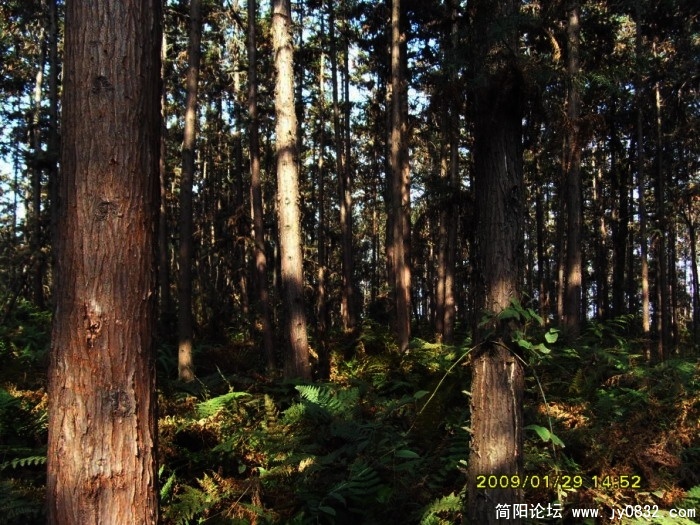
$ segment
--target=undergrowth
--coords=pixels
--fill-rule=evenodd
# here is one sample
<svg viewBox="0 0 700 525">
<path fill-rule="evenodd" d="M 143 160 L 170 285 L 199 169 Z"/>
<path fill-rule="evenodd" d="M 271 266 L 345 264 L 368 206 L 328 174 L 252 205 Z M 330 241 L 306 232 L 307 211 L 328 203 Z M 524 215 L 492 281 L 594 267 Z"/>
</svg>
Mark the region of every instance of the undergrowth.
<svg viewBox="0 0 700 525">
<path fill-rule="evenodd" d="M 465 477 L 469 448 L 469 343 L 451 348 L 415 338 L 408 353 L 400 355 L 387 328 L 368 322 L 352 345 L 345 339 L 331 346 L 331 375 L 328 382 L 292 383 L 266 376 L 259 368 L 252 343 L 238 340 L 234 347 L 200 347 L 198 357 L 207 375 L 188 385 L 172 379 L 172 350 L 163 347 L 159 364 L 159 486 L 162 524 L 361 524 L 410 523 L 433 525 L 460 523 L 465 497 Z M 588 325 L 578 340 L 564 340 L 531 310 L 515 304 L 507 316 L 519 317 L 519 329 L 513 335 L 527 379 L 525 406 L 525 474 L 532 476 L 569 476 L 582 482 L 567 486 L 527 488 L 524 495 L 528 504 L 560 503 L 564 513 L 560 523 L 575 523 L 569 511 L 575 507 L 619 508 L 628 505 L 657 505 L 660 510 L 654 523 L 671 523 L 668 508 L 697 508 L 700 499 L 700 370 L 696 358 L 678 357 L 650 366 L 644 355 L 644 341 L 635 338 L 637 319 L 628 317 Z M 28 309 L 0 329 L 0 351 L 5 364 L 0 377 L 0 525 L 44 523 L 46 399 L 44 374 L 48 344 L 48 316 Z M 610 481 L 639 475 L 640 488 L 623 487 Z"/>
</svg>

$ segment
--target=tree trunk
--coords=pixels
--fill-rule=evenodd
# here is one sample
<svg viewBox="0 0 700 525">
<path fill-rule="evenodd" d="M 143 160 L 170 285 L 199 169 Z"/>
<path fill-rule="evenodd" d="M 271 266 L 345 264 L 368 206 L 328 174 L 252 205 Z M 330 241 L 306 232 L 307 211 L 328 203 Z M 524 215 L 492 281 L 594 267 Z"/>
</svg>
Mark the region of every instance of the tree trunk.
<svg viewBox="0 0 700 525">
<path fill-rule="evenodd" d="M 155 372 L 152 340 L 156 293 L 156 237 L 158 198 L 160 16 L 161 2 L 107 1 L 99 2 L 69 2 L 66 6 L 65 68 L 63 89 L 62 168 L 58 197 L 56 262 L 57 279 L 49 384 L 50 396 L 47 489 L 48 524 L 154 524 L 158 522 L 156 464 L 156 415 Z"/>
<path fill-rule="evenodd" d="M 41 55 L 36 74 L 32 100 L 30 123 L 30 147 L 33 157 L 30 170 L 31 174 L 30 182 L 31 188 L 28 210 L 29 243 L 31 262 L 30 288 L 32 300 L 36 307 L 42 310 L 45 306 L 43 286 L 45 263 L 42 251 L 43 225 L 41 208 L 42 200 L 42 177 L 44 161 L 43 156 L 41 134 L 41 110 L 44 78 L 47 50 L 45 39 L 46 32 L 43 26 L 40 31 Z"/>
<path fill-rule="evenodd" d="M 262 326 L 263 350 L 268 371 L 272 370 L 276 367 L 273 344 L 273 331 L 271 318 L 269 294 L 267 283 L 267 262 L 265 242 L 262 189 L 260 172 L 259 123 L 257 107 L 256 21 L 257 17 L 257 0 L 248 0 L 248 7 L 248 110 L 250 122 L 249 127 L 249 145 L 251 180 L 251 206 L 252 210 L 256 292 L 257 296 L 257 307 Z"/>
<path fill-rule="evenodd" d="M 356 322 L 354 290 L 352 204 L 349 158 L 350 149 L 348 137 L 349 127 L 349 111 L 345 113 L 345 127 L 341 126 L 339 96 L 338 51 L 335 22 L 335 6 L 329 2 L 329 29 L 333 115 L 334 140 L 336 159 L 336 169 L 339 187 L 339 215 L 341 235 L 342 267 L 341 302 L 340 306 L 341 322 L 343 328 L 346 332 L 354 330 Z M 348 53 L 347 45 L 344 50 L 344 82 L 349 82 L 347 57 Z M 344 107 L 349 110 L 349 103 L 346 97 Z"/>
<path fill-rule="evenodd" d="M 164 337 L 172 331 L 172 306 L 170 290 L 170 276 L 169 255 L 170 241 L 168 233 L 167 214 L 167 195 L 168 181 L 166 161 L 167 152 L 166 147 L 166 137 L 167 133 L 165 113 L 166 107 L 166 90 L 164 84 L 161 88 L 161 126 L 159 172 L 160 196 L 160 211 L 158 227 L 158 266 L 160 331 Z M 165 79 L 165 65 L 167 58 L 167 43 L 165 34 L 163 34 L 161 52 L 161 79 Z"/>
<path fill-rule="evenodd" d="M 567 7 L 567 43 L 568 53 L 567 72 L 568 84 L 565 169 L 567 184 L 567 231 L 566 254 L 566 284 L 564 304 L 564 324 L 570 336 L 575 337 L 579 334 L 581 321 L 582 271 L 581 233 L 582 225 L 582 194 L 580 169 L 581 157 L 579 113 L 580 115 L 580 98 L 578 85 L 580 72 L 579 53 L 580 28 L 579 24 L 580 8 L 577 0 L 572 0 Z"/>
<path fill-rule="evenodd" d="M 317 315 L 316 334 L 319 356 L 319 377 L 326 381 L 330 374 L 330 361 L 328 340 L 329 314 L 327 286 L 328 282 L 328 256 L 326 231 L 328 227 L 326 215 L 326 176 L 325 169 L 326 139 L 325 128 L 327 115 L 326 110 L 325 70 L 326 64 L 326 55 L 322 52 L 320 58 L 318 83 L 319 87 L 319 127 L 317 131 L 319 138 L 317 166 L 318 201 L 317 252 L 317 294 L 316 311 Z M 321 37 L 325 39 L 325 19 L 321 14 Z M 334 8 L 330 7 L 332 14 Z"/>
<path fill-rule="evenodd" d="M 179 291 L 178 318 L 178 378 L 187 382 L 194 380 L 193 347 L 192 275 L 193 241 L 193 199 L 192 195 L 195 166 L 195 153 L 197 126 L 197 104 L 202 24 L 201 17 L 201 0 L 190 0 L 189 61 L 186 82 L 187 94 L 186 98 L 184 136 L 182 150 L 182 172 L 180 184 L 180 209 L 179 230 L 180 240 L 178 257 L 179 269 L 178 287 Z"/>
<path fill-rule="evenodd" d="M 667 232 L 665 176 L 663 158 L 664 151 L 662 129 L 662 104 L 660 87 L 658 81 L 654 87 L 655 99 L 656 135 L 656 167 L 655 194 L 657 223 L 656 227 L 657 235 L 655 244 L 656 248 L 655 252 L 657 264 L 657 299 L 656 310 L 657 332 L 658 336 L 656 352 L 656 358 L 660 361 L 664 360 L 669 347 L 670 335 L 670 322 L 667 254 L 666 241 Z"/>
<path fill-rule="evenodd" d="M 297 158 L 297 123 L 294 100 L 293 47 L 291 36 L 291 13 L 290 0 L 273 0 L 272 33 L 276 75 L 275 93 L 277 174 L 278 219 L 282 285 L 284 297 L 286 329 L 285 334 L 289 348 L 285 362 L 285 377 L 311 379 L 304 296 L 303 265 L 301 242 L 301 231 Z"/>
<path fill-rule="evenodd" d="M 474 138 L 476 229 L 475 277 L 476 309 L 481 314 L 497 315 L 519 297 L 521 225 L 523 213 L 523 197 L 520 92 L 512 52 L 517 49 L 517 32 L 513 30 L 496 38 L 494 27 L 515 27 L 511 18 L 517 15 L 519 3 L 515 0 L 501 0 L 496 2 L 476 2 L 474 26 L 479 33 L 474 35 L 477 70 L 484 72 L 485 77 L 475 89 L 474 102 L 475 119 Z M 484 474 L 513 476 L 521 474 L 523 457 L 523 422 L 522 407 L 524 379 L 520 362 L 511 347 L 511 326 L 499 322 L 495 316 L 489 326 L 480 326 L 475 331 L 475 341 L 478 346 L 472 367 L 471 416 L 472 437 L 467 482 L 468 501 L 465 515 L 468 523 L 490 524 L 500 522 L 496 517 L 496 503 L 510 507 L 522 501 L 522 491 L 506 488 L 477 488 L 477 477 Z M 508 523 L 520 523 L 520 518 L 514 518 Z"/>
<path fill-rule="evenodd" d="M 410 185 L 408 161 L 405 68 L 405 35 L 401 29 L 401 0 L 392 0 L 391 25 L 391 123 L 390 160 L 392 187 L 392 225 L 393 263 L 395 298 L 396 333 L 399 349 L 402 353 L 408 349 L 411 331 L 411 275 L 408 248 L 410 233 Z"/>
<path fill-rule="evenodd" d="M 636 46 L 637 62 L 635 74 L 636 133 L 637 149 L 637 177 L 640 255 L 642 300 L 642 334 L 644 347 L 647 358 L 651 358 L 650 340 L 651 326 L 649 280 L 646 204 L 646 184 L 643 118 L 643 99 L 642 94 L 643 86 L 641 66 L 642 40 L 641 23 L 641 0 L 636 0 L 635 5 L 636 27 Z"/>
</svg>

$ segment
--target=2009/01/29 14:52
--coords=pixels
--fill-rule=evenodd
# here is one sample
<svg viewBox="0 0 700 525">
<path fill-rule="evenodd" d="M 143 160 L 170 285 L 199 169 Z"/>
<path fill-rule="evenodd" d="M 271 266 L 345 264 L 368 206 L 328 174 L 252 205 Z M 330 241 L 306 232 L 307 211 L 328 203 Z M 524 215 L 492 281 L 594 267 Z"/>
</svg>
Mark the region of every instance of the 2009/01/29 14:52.
<svg viewBox="0 0 700 525">
<path fill-rule="evenodd" d="M 481 489 L 510 488 L 514 489 L 543 488 L 577 489 L 587 486 L 597 489 L 641 489 L 641 475 L 618 475 L 590 476 L 557 474 L 553 475 L 478 475 L 476 487 Z"/>
</svg>

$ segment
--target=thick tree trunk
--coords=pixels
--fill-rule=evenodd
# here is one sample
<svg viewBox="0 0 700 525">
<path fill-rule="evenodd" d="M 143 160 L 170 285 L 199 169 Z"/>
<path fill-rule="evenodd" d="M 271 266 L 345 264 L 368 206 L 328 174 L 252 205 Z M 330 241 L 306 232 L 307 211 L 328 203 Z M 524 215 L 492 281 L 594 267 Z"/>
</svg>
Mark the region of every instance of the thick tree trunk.
<svg viewBox="0 0 700 525">
<path fill-rule="evenodd" d="M 520 90 L 513 63 L 516 58 L 511 53 L 517 49 L 517 33 L 513 31 L 494 39 L 494 26 L 511 27 L 512 16 L 517 15 L 519 3 L 515 0 L 501 0 L 495 6 L 493 2 L 478 2 L 475 6 L 474 26 L 480 32 L 474 36 L 478 70 L 488 72 L 474 93 L 475 117 L 474 144 L 476 221 L 476 312 L 497 315 L 519 297 L 521 228 L 523 205 Z M 468 523 L 483 524 L 497 523 L 496 505 L 501 504 L 511 508 L 523 499 L 520 490 L 477 488 L 477 476 L 486 474 L 514 476 L 521 473 L 523 457 L 523 423 L 522 406 L 524 379 L 521 364 L 510 345 L 510 325 L 506 326 L 494 317 L 488 327 L 478 327 L 475 331 L 475 339 L 478 346 L 472 368 L 471 415 L 472 436 L 467 483 L 468 498 L 465 516 Z M 520 523 L 520 518 L 514 518 L 508 523 Z"/>
<path fill-rule="evenodd" d="M 262 190 L 260 170 L 259 125 L 257 106 L 256 32 L 257 4 L 256 0 L 248 0 L 248 7 L 248 92 L 249 138 L 250 142 L 249 147 L 251 179 L 251 206 L 252 210 L 256 295 L 257 293 L 257 307 L 262 326 L 263 350 L 268 371 L 273 370 L 276 366 L 273 344 L 273 334 L 267 278 L 267 261 L 265 243 Z"/>
<path fill-rule="evenodd" d="M 56 259 L 57 282 L 49 379 L 50 396 L 47 489 L 48 522 L 52 524 L 156 524 L 157 516 L 155 371 L 152 340 L 156 293 L 156 231 L 158 207 L 159 94 L 160 1 L 107 0 L 102 2 L 67 2 L 62 135 L 62 172 L 59 184 Z"/>
<path fill-rule="evenodd" d="M 391 119 L 390 160 L 392 187 L 392 221 L 393 268 L 394 276 L 396 333 L 399 349 L 402 353 L 408 349 L 411 332 L 411 274 L 408 250 L 410 235 L 410 185 L 407 142 L 408 138 L 407 123 L 405 72 L 405 35 L 401 29 L 401 0 L 392 0 L 391 29 Z"/>
<path fill-rule="evenodd" d="M 310 379 L 311 375 L 304 296 L 303 291 L 303 264 L 301 244 L 301 230 L 297 157 L 297 121 L 294 102 L 293 51 L 291 35 L 291 9 L 289 0 L 273 0 L 272 35 L 276 74 L 275 97 L 276 129 L 278 221 L 281 265 L 281 275 L 284 298 L 286 324 L 285 333 L 289 347 L 285 362 L 285 377 Z"/>
<path fill-rule="evenodd" d="M 185 110 L 185 121 L 182 151 L 182 172 L 180 184 L 180 209 L 179 230 L 180 240 L 178 258 L 179 267 L 178 288 L 178 377 L 186 382 L 194 380 L 193 347 L 192 275 L 193 239 L 193 199 L 192 195 L 195 166 L 195 154 L 197 123 L 197 101 L 201 47 L 200 43 L 202 27 L 201 12 L 201 0 L 190 0 L 189 61 L 186 83 L 187 92 Z"/>
</svg>

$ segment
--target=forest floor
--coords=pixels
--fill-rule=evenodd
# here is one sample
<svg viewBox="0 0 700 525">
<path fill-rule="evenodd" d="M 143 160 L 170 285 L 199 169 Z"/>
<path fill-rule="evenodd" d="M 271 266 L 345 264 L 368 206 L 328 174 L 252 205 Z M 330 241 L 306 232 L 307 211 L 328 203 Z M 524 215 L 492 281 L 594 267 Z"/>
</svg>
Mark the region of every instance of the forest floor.
<svg viewBox="0 0 700 525">
<path fill-rule="evenodd" d="M 465 490 L 465 475 L 469 449 L 469 342 L 447 347 L 415 338 L 408 353 L 399 355 L 387 328 L 368 322 L 353 341 L 338 335 L 331 344 L 331 378 L 310 384 L 287 382 L 263 373 L 256 344 L 242 337 L 217 345 L 199 344 L 196 356 L 199 378 L 188 385 L 173 379 L 176 368 L 174 348 L 164 344 L 158 351 L 159 453 L 160 504 L 163 524 L 323 523 L 348 524 L 400 523 L 445 524 L 460 522 Z M 529 517 L 524 523 L 607 523 L 614 508 L 624 513 L 618 523 L 700 523 L 691 511 L 700 513 L 700 364 L 696 350 L 683 352 L 661 363 L 649 364 L 642 353 L 632 317 L 590 324 L 577 341 L 555 341 L 536 328 L 527 336 L 537 351 L 523 354 L 527 384 L 525 407 L 525 460 L 523 476 L 507 479 L 486 476 L 483 482 L 523 486 Z M 22 307 L 0 331 L 0 524 L 43 523 L 47 410 L 46 377 L 50 316 Z M 576 518 L 572 513 L 581 508 L 600 509 L 602 518 Z M 685 510 L 673 517 L 671 509 Z"/>
</svg>

